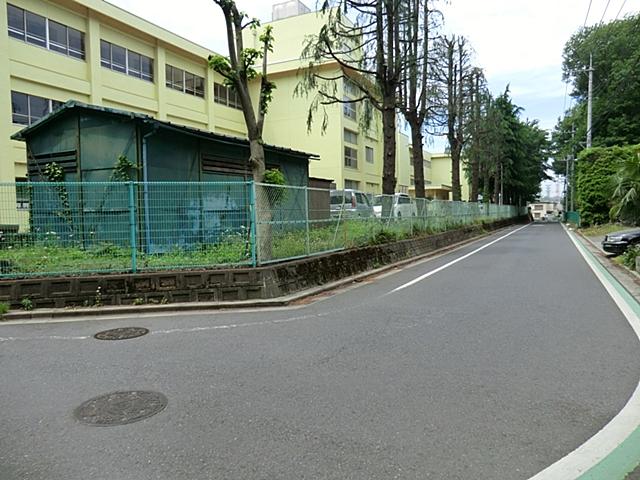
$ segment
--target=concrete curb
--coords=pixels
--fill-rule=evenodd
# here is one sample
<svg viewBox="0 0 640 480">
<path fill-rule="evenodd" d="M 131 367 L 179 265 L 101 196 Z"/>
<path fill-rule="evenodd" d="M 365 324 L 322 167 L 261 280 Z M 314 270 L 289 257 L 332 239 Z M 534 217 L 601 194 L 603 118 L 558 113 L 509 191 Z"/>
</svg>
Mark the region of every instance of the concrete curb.
<svg viewBox="0 0 640 480">
<path fill-rule="evenodd" d="M 483 233 L 479 235 L 421 255 L 389 264 L 316 287 L 285 296 L 270 299 L 210 302 L 191 302 L 134 306 L 130 305 L 120 306 L 89 307 L 61 309 L 56 308 L 11 312 L 0 317 L 0 325 L 15 321 L 38 320 L 45 321 L 66 318 L 89 317 L 100 317 L 114 315 L 161 313 L 239 309 L 266 308 L 286 307 L 314 296 L 337 289 L 346 285 L 379 275 L 388 271 L 444 254 L 472 243 L 509 228 L 511 226 Z"/>
</svg>

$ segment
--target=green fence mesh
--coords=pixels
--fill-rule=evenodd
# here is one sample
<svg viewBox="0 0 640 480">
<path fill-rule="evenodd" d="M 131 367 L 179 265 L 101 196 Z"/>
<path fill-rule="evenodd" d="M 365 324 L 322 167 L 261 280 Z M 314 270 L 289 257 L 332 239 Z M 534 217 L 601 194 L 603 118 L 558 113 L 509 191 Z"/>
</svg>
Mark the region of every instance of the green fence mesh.
<svg viewBox="0 0 640 480">
<path fill-rule="evenodd" d="M 130 272 L 260 264 L 297 258 L 374 243 L 379 243 L 432 233 L 475 222 L 517 216 L 516 207 L 458 202 L 415 200 L 403 195 L 367 196 L 358 192 L 340 192 L 302 187 L 278 186 L 239 181 L 222 182 L 71 182 L 59 183 L 37 182 L 0 184 L 0 278 L 11 278 L 117 272 Z"/>
</svg>

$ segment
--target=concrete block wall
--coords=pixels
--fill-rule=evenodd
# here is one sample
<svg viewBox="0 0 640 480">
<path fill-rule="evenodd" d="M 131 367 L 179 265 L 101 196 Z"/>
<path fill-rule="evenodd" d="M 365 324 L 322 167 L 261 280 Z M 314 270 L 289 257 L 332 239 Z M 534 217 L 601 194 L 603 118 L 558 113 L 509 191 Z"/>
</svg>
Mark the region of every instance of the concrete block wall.
<svg viewBox="0 0 640 480">
<path fill-rule="evenodd" d="M 407 259 L 477 236 L 484 230 L 497 229 L 517 222 L 513 219 L 498 221 L 480 226 L 469 226 L 438 234 L 381 245 L 362 247 L 253 269 L 249 268 L 162 272 L 92 276 L 36 278 L 0 281 L 0 302 L 9 303 L 12 308 L 21 308 L 21 301 L 28 297 L 35 308 L 56 308 L 99 305 L 125 305 L 153 303 L 212 302 L 275 298 L 334 281 L 388 264 Z"/>
</svg>

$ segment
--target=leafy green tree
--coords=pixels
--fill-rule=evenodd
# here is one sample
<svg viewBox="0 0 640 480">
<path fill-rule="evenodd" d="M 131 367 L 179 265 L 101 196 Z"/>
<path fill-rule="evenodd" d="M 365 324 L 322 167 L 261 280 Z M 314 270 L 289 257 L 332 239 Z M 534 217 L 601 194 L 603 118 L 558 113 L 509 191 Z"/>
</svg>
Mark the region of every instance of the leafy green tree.
<svg viewBox="0 0 640 480">
<path fill-rule="evenodd" d="M 581 223 L 585 225 L 602 224 L 608 222 L 611 205 L 612 191 L 611 180 L 619 169 L 627 154 L 624 147 L 595 147 L 590 149 L 583 150 L 578 156 L 576 164 L 576 193 L 577 207 L 580 212 Z"/>
<path fill-rule="evenodd" d="M 265 118 L 275 85 L 267 76 L 267 54 L 273 51 L 273 41 L 272 26 L 267 26 L 259 37 L 260 49 L 245 47 L 243 39 L 243 32 L 247 27 L 255 31 L 261 25 L 257 19 L 250 20 L 244 12 L 240 12 L 233 0 L 213 0 L 222 10 L 225 20 L 229 56 L 211 55 L 208 60 L 210 67 L 225 79 L 225 84 L 236 92 L 239 98 L 247 130 L 250 152 L 249 162 L 254 182 L 263 182 L 265 172 L 265 156 L 262 136 Z M 267 260 L 271 258 L 271 206 L 268 200 L 268 193 L 258 186 L 256 197 L 258 252 L 258 260 Z M 259 80 L 260 86 L 256 112 L 250 93 L 250 84 Z M 261 62 L 260 73 L 256 69 L 257 62 Z"/>
<path fill-rule="evenodd" d="M 640 77 L 638 73 L 640 66 L 640 14 L 623 19 L 580 29 L 570 39 L 565 46 L 563 54 L 563 78 L 571 83 L 572 89 L 571 95 L 576 103 L 557 124 L 553 135 L 555 157 L 559 159 L 582 146 L 586 135 L 586 106 L 588 90 L 588 71 L 590 55 L 593 59 L 593 111 L 592 134 L 594 146 L 628 145 L 640 142 Z M 577 140 L 571 141 L 573 129 Z"/>
<path fill-rule="evenodd" d="M 224 78 L 226 85 L 236 91 L 242 108 L 246 126 L 250 149 L 249 163 L 252 169 L 254 181 L 262 182 L 265 170 L 265 157 L 262 138 L 264 122 L 275 84 L 267 79 L 267 58 L 268 52 L 272 52 L 274 39 L 271 26 L 267 26 L 259 38 L 261 49 L 245 47 L 242 32 L 247 28 L 255 30 L 261 25 L 257 19 L 249 20 L 247 14 L 239 11 L 233 0 L 214 0 L 224 14 L 229 54 L 228 58 L 217 54 L 209 56 L 209 66 Z M 257 112 L 255 111 L 250 92 L 250 83 L 260 77 L 260 86 Z M 261 70 L 260 75 L 256 69 L 256 64 L 261 60 Z"/>
<path fill-rule="evenodd" d="M 483 193 L 483 198 L 487 201 L 492 198 L 497 203 L 501 197 L 504 204 L 522 205 L 527 201 L 534 200 L 538 194 L 540 182 L 548 177 L 546 173 L 549 144 L 545 131 L 539 127 L 537 121 L 524 120 L 520 118 L 522 108 L 512 103 L 508 88 L 495 99 L 487 91 L 484 95 L 480 112 L 475 114 L 472 126 L 473 137 L 467 155 L 477 156 L 479 160 L 479 172 L 478 187 Z"/>
<path fill-rule="evenodd" d="M 613 178 L 613 190 L 612 199 L 614 203 L 610 211 L 610 217 L 615 220 L 636 225 L 640 224 L 640 145 L 630 148 L 631 152 L 623 162 L 620 168 Z"/>
</svg>

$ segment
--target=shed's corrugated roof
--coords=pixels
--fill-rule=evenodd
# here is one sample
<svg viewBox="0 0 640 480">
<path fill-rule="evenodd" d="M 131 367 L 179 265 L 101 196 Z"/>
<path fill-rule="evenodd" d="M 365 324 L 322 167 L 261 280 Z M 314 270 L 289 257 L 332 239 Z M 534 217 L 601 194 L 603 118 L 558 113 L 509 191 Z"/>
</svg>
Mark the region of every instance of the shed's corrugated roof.
<svg viewBox="0 0 640 480">
<path fill-rule="evenodd" d="M 249 145 L 248 140 L 221 134 L 160 120 L 146 114 L 83 103 L 75 100 L 69 100 L 49 114 L 40 119 L 36 122 L 12 135 L 10 139 L 24 141 L 31 135 L 44 126 L 70 111 L 79 109 L 109 114 L 118 116 L 131 118 L 150 125 L 156 125 L 161 128 L 168 128 L 174 130 L 182 131 L 187 134 L 193 135 L 207 139 L 221 141 L 228 143 L 245 146 Z M 314 158 L 318 158 L 318 155 L 293 149 L 266 144 L 264 144 L 265 150 L 269 150 L 309 159 Z"/>
</svg>

